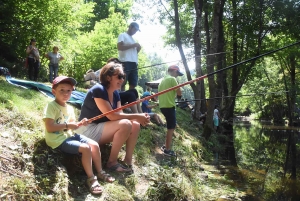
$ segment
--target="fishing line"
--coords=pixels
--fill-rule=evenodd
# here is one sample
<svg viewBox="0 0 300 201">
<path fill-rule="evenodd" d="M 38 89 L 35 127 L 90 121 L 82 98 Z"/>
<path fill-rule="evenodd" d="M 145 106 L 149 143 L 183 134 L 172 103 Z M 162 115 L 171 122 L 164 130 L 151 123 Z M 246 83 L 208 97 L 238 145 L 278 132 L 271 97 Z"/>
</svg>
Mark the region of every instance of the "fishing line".
<svg viewBox="0 0 300 201">
<path fill-rule="evenodd" d="M 136 70 L 140 70 L 141 69 L 153 67 L 163 65 L 165 64 L 178 62 L 182 63 L 183 61 L 183 59 L 179 59 L 179 60 L 170 61 L 161 63 L 155 64 L 150 65 L 139 68 L 136 68 L 124 71 L 124 72 L 128 72 Z M 223 54 L 232 53 L 230 52 L 221 52 L 217 53 L 207 54 L 205 55 L 193 56 L 186 59 L 188 61 L 194 58 L 200 57 L 214 55 Z M 217 62 L 214 64 L 221 62 L 221 61 Z M 232 52 L 234 52 L 233 50 Z"/>
<path fill-rule="evenodd" d="M 120 107 L 110 111 L 94 117 L 87 120 L 90 123 L 95 120 L 102 118 L 110 114 L 124 109 L 140 103 L 146 100 L 148 100 L 155 97 L 163 94 L 173 90 L 177 89 L 181 87 L 206 78 L 210 76 L 214 75 L 223 71 L 225 71 L 238 66 L 240 65 L 248 62 L 265 56 L 276 52 L 287 48 L 298 44 L 300 43 L 300 41 L 293 43 L 283 47 L 267 52 L 262 54 L 243 61 L 237 63 L 224 68 L 205 75 L 199 77 L 194 79 L 178 85 L 162 91 L 152 95 L 146 97 L 136 101 L 132 102 Z M 79 123 L 78 126 L 82 125 L 83 124 Z"/>
<path fill-rule="evenodd" d="M 275 92 L 259 93 L 247 94 L 243 95 L 231 96 L 226 96 L 211 98 L 197 99 L 187 100 L 174 102 L 177 103 L 192 102 L 194 101 L 209 100 L 217 99 L 228 98 L 241 97 L 246 96 L 250 96 L 250 97 L 254 96 L 263 95 L 270 94 L 274 94 L 289 93 L 289 91 L 278 91 L 280 92 Z"/>
</svg>

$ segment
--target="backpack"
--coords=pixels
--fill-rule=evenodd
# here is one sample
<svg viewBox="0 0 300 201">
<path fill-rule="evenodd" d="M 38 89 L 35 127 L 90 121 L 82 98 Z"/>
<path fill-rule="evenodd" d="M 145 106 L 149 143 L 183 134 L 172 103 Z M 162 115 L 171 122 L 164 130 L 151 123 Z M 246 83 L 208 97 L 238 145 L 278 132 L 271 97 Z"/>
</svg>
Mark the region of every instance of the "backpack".
<svg viewBox="0 0 300 201">
<path fill-rule="evenodd" d="M 4 67 L 0 67 L 0 75 L 9 76 L 10 76 L 10 73 L 8 69 Z"/>
</svg>

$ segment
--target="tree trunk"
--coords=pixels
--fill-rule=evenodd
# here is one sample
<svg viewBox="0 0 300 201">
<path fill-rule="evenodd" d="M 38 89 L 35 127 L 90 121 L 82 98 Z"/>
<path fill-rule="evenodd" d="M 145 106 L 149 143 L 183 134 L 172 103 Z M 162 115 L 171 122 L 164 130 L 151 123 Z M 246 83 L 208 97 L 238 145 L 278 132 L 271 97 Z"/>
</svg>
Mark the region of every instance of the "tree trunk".
<svg viewBox="0 0 300 201">
<path fill-rule="evenodd" d="M 177 0 L 173 0 L 174 6 L 174 13 L 175 17 L 174 22 L 175 26 L 175 30 L 176 44 L 179 50 L 181 57 L 181 59 L 183 63 L 185 70 L 188 81 L 192 80 L 190 72 L 186 59 L 183 49 L 182 44 L 180 33 L 180 23 L 178 9 L 178 4 Z M 195 83 L 191 83 L 190 85 L 194 93 L 195 98 L 196 97 L 200 97 L 196 86 Z"/>
<path fill-rule="evenodd" d="M 203 74 L 203 72 L 201 66 L 201 47 L 202 49 L 201 40 L 201 29 L 202 31 L 201 23 L 203 7 L 203 0 L 194 0 L 194 3 L 196 15 L 196 21 L 194 29 L 194 48 L 195 58 L 196 76 L 200 78 Z M 197 91 L 195 92 L 194 90 L 194 96 L 196 100 L 200 100 L 201 101 L 196 101 L 194 109 L 194 118 L 196 118 L 200 116 L 200 112 L 203 113 L 206 111 L 205 96 L 205 92 L 204 81 L 203 79 L 199 81 L 198 80 L 196 87 Z"/>
<path fill-rule="evenodd" d="M 205 30 L 207 38 L 206 39 L 208 54 L 209 54 L 207 58 L 207 73 L 210 74 L 214 72 L 214 69 L 217 57 L 215 55 L 217 52 L 219 48 L 220 38 L 220 34 L 222 23 L 223 10 L 224 2 L 226 0 L 215 0 L 214 3 L 214 8 L 211 33 L 212 33 L 211 41 L 211 45 L 209 45 L 210 43 L 210 38 L 208 37 L 210 32 L 208 25 L 206 23 Z M 203 132 L 203 136 L 207 139 L 210 137 L 213 126 L 213 112 L 215 104 L 216 90 L 216 86 L 215 79 L 214 75 L 208 77 L 209 93 L 208 108 L 206 121 L 205 126 L 205 128 Z M 208 22 L 208 17 L 207 19 L 208 13 L 206 9 L 205 12 L 205 17 L 206 17 L 205 21 Z"/>
</svg>

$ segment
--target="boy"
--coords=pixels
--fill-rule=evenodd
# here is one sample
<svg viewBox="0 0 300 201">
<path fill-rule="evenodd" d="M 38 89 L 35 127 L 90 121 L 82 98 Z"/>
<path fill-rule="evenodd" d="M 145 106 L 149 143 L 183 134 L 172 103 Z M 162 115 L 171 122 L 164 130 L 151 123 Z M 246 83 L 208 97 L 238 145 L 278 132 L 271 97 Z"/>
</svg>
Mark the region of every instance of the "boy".
<svg viewBox="0 0 300 201">
<path fill-rule="evenodd" d="M 109 182 L 113 182 L 115 179 L 102 170 L 100 149 L 98 143 L 84 136 L 74 133 L 73 135 L 72 130 L 78 129 L 78 122 L 75 122 L 75 115 L 73 107 L 66 104 L 70 97 L 76 83 L 74 78 L 64 76 L 60 76 L 53 79 L 52 92 L 55 97 L 55 100 L 51 102 L 46 106 L 43 119 L 45 123 L 45 138 L 47 145 L 54 149 L 59 149 L 63 152 L 71 154 L 81 154 L 82 156 L 81 161 L 88 178 L 87 183 L 92 194 L 102 194 L 103 190 L 96 178 Z M 95 168 L 97 171 L 97 177 L 93 175 L 92 162 L 94 162 Z M 87 119 L 84 119 L 80 122 L 84 125 L 87 125 Z"/>
<path fill-rule="evenodd" d="M 175 98 L 177 94 L 177 99 L 180 100 L 181 98 L 181 91 L 179 87 L 178 89 L 171 91 L 168 92 L 163 94 L 158 97 L 159 101 L 159 106 L 162 113 L 165 117 L 167 125 L 167 134 L 166 138 L 165 145 L 162 146 L 161 149 L 164 153 L 165 154 L 171 156 L 176 156 L 175 152 L 171 150 L 171 146 L 172 138 L 176 125 L 176 121 Z M 183 75 L 180 71 L 178 66 L 177 65 L 173 65 L 168 68 L 168 73 L 161 82 L 158 87 L 158 91 L 160 92 L 178 85 L 177 80 L 175 79 L 177 76 L 181 76 Z"/>
</svg>

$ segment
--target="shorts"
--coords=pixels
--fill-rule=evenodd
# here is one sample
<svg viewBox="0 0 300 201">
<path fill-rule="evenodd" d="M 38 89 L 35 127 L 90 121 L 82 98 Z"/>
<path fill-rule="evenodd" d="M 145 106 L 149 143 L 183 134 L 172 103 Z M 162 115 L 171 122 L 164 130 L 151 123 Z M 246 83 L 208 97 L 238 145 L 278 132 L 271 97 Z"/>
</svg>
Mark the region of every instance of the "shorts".
<svg viewBox="0 0 300 201">
<path fill-rule="evenodd" d="M 217 118 L 213 118 L 214 126 L 217 126 L 215 127 L 219 126 L 219 119 Z"/>
<path fill-rule="evenodd" d="M 133 62 L 122 62 L 124 69 L 124 71 L 126 75 L 126 81 L 125 79 L 124 86 L 128 80 L 130 86 L 132 86 L 136 87 L 138 82 L 138 67 L 137 63 Z"/>
<path fill-rule="evenodd" d="M 130 103 L 136 101 L 138 98 L 138 93 L 136 89 L 128 89 L 130 90 L 119 92 L 119 93 L 121 101 L 121 105 L 125 105 L 126 103 Z"/>
<path fill-rule="evenodd" d="M 165 117 L 167 126 L 167 129 L 175 129 L 176 125 L 176 112 L 175 107 L 171 107 L 173 108 L 160 108 L 160 109 L 162 113 Z"/>
<path fill-rule="evenodd" d="M 86 126 L 80 126 L 77 130 L 76 128 L 76 133 L 78 133 L 87 137 L 99 143 L 100 140 L 102 135 L 103 130 L 105 123 L 106 122 L 102 122 L 100 123 L 91 123 Z"/>
<path fill-rule="evenodd" d="M 76 134 L 74 134 L 74 135 L 66 139 L 58 148 L 59 149 L 63 152 L 71 154 L 79 154 L 79 148 L 82 143 L 84 143 L 89 144 L 87 143 L 91 141 L 92 140 L 82 135 Z"/>
</svg>

